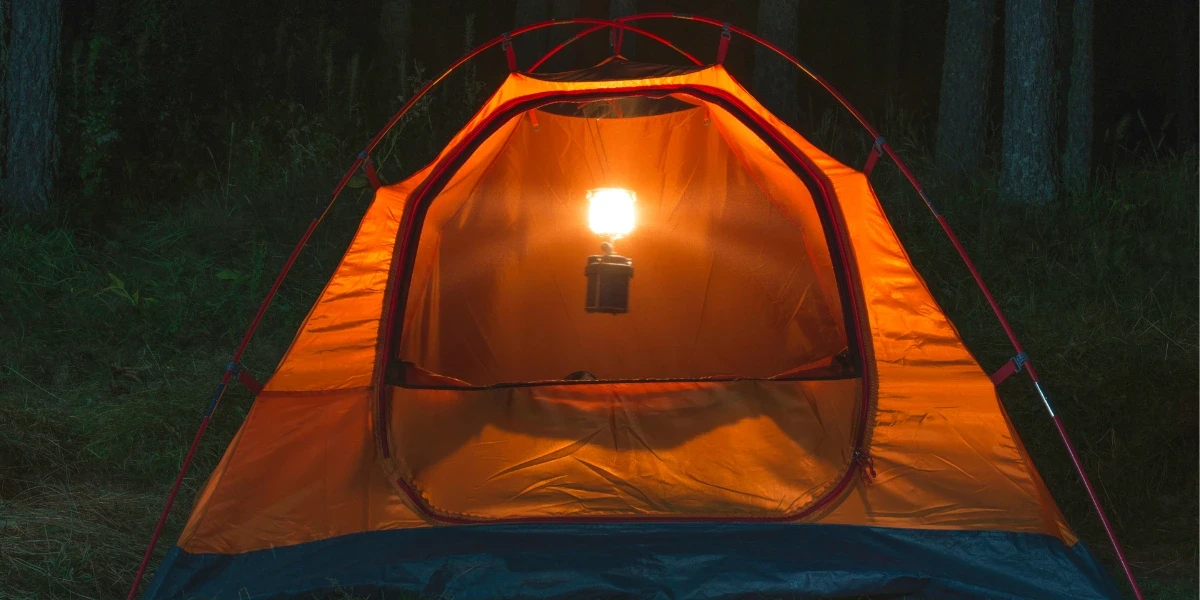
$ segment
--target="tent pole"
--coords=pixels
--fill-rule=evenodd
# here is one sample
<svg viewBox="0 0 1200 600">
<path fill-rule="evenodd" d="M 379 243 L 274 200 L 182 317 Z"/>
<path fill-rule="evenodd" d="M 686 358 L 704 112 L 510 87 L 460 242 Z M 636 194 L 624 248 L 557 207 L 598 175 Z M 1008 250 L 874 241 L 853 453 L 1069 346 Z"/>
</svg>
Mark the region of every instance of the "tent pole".
<svg viewBox="0 0 1200 600">
<path fill-rule="evenodd" d="M 661 43 L 674 50 L 698 66 L 704 64 L 698 59 L 672 44 L 669 40 L 647 31 L 625 24 L 621 19 L 615 20 L 584 18 L 555 21 L 551 20 L 535 23 L 521 27 L 483 43 L 458 59 L 436 78 L 428 82 L 419 90 L 394 114 L 377 134 L 367 145 L 364 151 L 370 153 L 382 140 L 402 117 L 432 88 L 465 63 L 493 46 L 515 38 L 519 35 L 547 27 L 576 24 L 597 25 L 590 31 L 594 31 L 609 27 L 619 27 L 624 30 L 639 34 Z M 550 55 L 560 50 L 575 37 L 551 51 Z"/>
<path fill-rule="evenodd" d="M 329 202 L 320 215 L 312 220 L 289 256 L 257 310 L 255 315 L 234 353 L 203 415 L 202 419 L 168 495 L 127 596 L 127 600 L 133 600 L 161 534 L 182 482 L 190 468 L 197 448 L 207 429 L 212 416 L 217 408 L 246 348 L 260 324 L 265 313 L 300 253 L 311 237 L 317 226 L 327 213 L 338 196 L 365 160 L 360 157 L 354 161 L 351 167 L 336 187 Z"/>
<path fill-rule="evenodd" d="M 1083 483 L 1092 505 L 1104 528 L 1106 534 L 1137 600 L 1143 600 L 1142 593 L 1114 529 L 1106 514 L 1100 499 L 1089 478 L 1080 456 L 1066 430 L 1060 417 L 1054 410 L 1031 360 L 1026 359 L 1023 365 L 1054 424 L 1056 430 L 1070 457 L 1075 470 Z M 1011 325 L 957 236 L 944 217 L 930 201 L 909 170 L 885 142 L 883 147 L 900 169 L 904 172 L 934 215 L 941 227 L 956 249 L 960 257 L 969 270 L 1004 330 L 1018 355 L 1026 354 Z"/>
<path fill-rule="evenodd" d="M 820 85 L 846 108 L 874 138 L 881 139 L 879 133 L 849 101 L 828 82 L 805 66 L 789 53 L 748 30 L 706 17 L 673 13 L 645 13 L 611 20 L 591 19 L 550 20 L 528 25 L 483 43 L 454 62 L 438 77 L 428 82 L 407 100 L 368 144 L 333 190 L 330 200 L 320 215 L 311 222 L 282 268 L 238 346 L 207 408 L 167 498 L 126 600 L 133 600 L 183 480 L 191 465 L 195 452 L 222 397 L 235 368 L 283 281 L 317 226 L 328 212 L 339 195 L 373 150 L 400 120 L 433 87 L 466 62 L 490 48 L 520 34 L 551 26 L 571 24 L 589 24 L 596 25 L 557 46 L 535 64 L 531 72 L 568 44 L 590 33 L 609 27 L 614 27 L 643 35 L 672 48 L 698 66 L 703 63 L 657 34 L 630 26 L 627 22 L 648 19 L 680 19 L 702 22 L 735 32 L 773 51 L 790 62 Z M 1111 525 L 1087 476 L 1081 460 L 1060 419 L 1053 411 L 1030 361 L 1026 366 L 1037 390 L 1048 410 L 1099 515 L 1130 584 L 1138 600 L 1143 597 Z M 953 231 L 931 201 L 910 170 L 885 140 L 881 146 L 917 191 L 953 243 L 974 277 L 1018 353 L 1023 352 L 1013 330 Z"/>
<path fill-rule="evenodd" d="M 349 181 L 364 164 L 370 154 L 403 116 L 431 89 L 464 63 L 491 47 L 511 37 L 502 35 L 482 44 L 457 60 L 438 77 L 428 82 L 403 104 L 352 163 L 333 190 L 329 201 L 320 214 L 312 220 L 289 256 L 257 310 L 255 315 L 239 344 L 207 407 L 167 497 L 127 596 L 127 600 L 134 600 L 182 483 L 191 466 L 195 453 L 222 398 L 235 369 L 267 310 L 298 256 Z M 656 35 L 630 26 L 622 26 L 613 21 L 593 19 L 577 19 L 573 21 L 597 24 L 600 28 L 616 26 L 656 39 L 677 50 L 694 62 L 700 64 L 695 58 Z M 511 36 L 549 26 L 569 24 L 570 21 L 547 21 L 527 26 L 512 32 Z"/>
<path fill-rule="evenodd" d="M 1031 360 L 1026 359 L 1023 365 L 1054 424 L 1055 428 L 1071 459 L 1073 465 L 1085 488 L 1091 503 L 1104 528 L 1106 534 L 1137 600 L 1143 600 L 1143 595 L 1114 529 L 1106 514 L 1101 501 L 1089 478 L 1081 458 L 1065 428 L 1059 415 L 1054 411 Z M 918 192 L 955 248 L 963 262 L 968 268 L 1010 341 L 1018 356 L 1026 353 L 1012 327 L 963 245 L 945 218 L 937 209 L 909 169 L 885 141 L 881 146 Z"/>
<path fill-rule="evenodd" d="M 183 462 L 168 495 L 142 559 L 127 596 L 127 600 L 133 600 L 163 529 L 171 508 L 177 495 L 182 482 L 189 468 L 199 443 L 208 427 L 210 420 L 211 412 L 206 410 L 199 427 L 190 445 Z M 214 408 L 219 400 L 230 377 L 231 371 L 227 370 L 217 388 L 210 406 Z"/>
<path fill-rule="evenodd" d="M 531 66 L 526 72 L 531 73 L 535 72 L 539 67 L 567 46 L 579 39 L 595 32 L 608 28 L 608 26 L 602 25 L 596 25 L 580 32 L 558 44 L 541 57 L 535 62 Z"/>
<path fill-rule="evenodd" d="M 536 61 L 525 73 L 533 73 L 543 64 L 567 46 L 581 38 L 598 31 L 609 28 L 614 28 L 639 34 L 674 50 L 683 57 L 697 66 L 704 66 L 699 59 L 671 43 L 669 40 L 645 30 L 614 21 L 601 22 L 601 20 L 589 19 L 574 19 L 569 21 L 560 21 L 556 23 L 600 23 L 581 32 L 557 45 Z"/>
<path fill-rule="evenodd" d="M 911 170 L 859 111 L 851 105 L 846 98 L 824 79 L 806 67 L 788 52 L 752 32 L 707 17 L 669 13 L 646 13 L 618 18 L 621 22 L 648 19 L 681 19 L 697 21 L 720 27 L 726 27 L 773 51 L 790 62 L 816 82 L 840 103 L 875 139 L 884 152 L 890 157 L 923 200 L 955 247 L 961 259 L 965 263 L 1011 342 L 1018 355 L 1025 353 L 1012 327 L 955 233 L 944 217 L 929 198 Z M 1138 600 L 1144 599 L 1142 593 L 1110 521 L 1107 516 L 1097 493 L 1090 481 L 1080 456 L 1066 431 L 1061 419 L 1054 411 L 1031 362 L 1027 361 L 1024 365 L 1047 410 L 1098 515 L 1134 594 Z"/>
</svg>

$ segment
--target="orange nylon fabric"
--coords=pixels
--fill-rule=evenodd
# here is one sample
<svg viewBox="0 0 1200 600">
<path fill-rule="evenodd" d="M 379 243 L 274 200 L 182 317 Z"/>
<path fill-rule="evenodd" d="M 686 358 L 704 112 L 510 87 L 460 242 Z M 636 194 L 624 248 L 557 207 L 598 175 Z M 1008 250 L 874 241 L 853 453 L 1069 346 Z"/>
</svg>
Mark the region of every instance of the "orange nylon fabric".
<svg viewBox="0 0 1200 600">
<path fill-rule="evenodd" d="M 865 176 L 824 154 L 773 116 L 769 116 L 794 146 L 810 157 L 832 184 L 852 246 L 870 322 L 870 337 L 878 387 L 870 450 L 878 477 L 872 485 L 861 486 L 822 521 L 851 524 L 865 522 L 888 526 L 1038 531 L 1055 535 L 1071 546 L 1077 541 L 1021 444 L 988 377 L 967 349 L 906 254 Z"/>
<path fill-rule="evenodd" d="M 333 275 L 299 329 L 291 345 L 263 390 L 270 392 L 331 390 L 372 386 L 383 299 L 404 201 L 429 169 L 425 168 L 410 179 L 393 186 L 381 187 L 361 223 L 359 229 Z"/>
<path fill-rule="evenodd" d="M 188 552 L 245 552 L 371 530 L 425 526 L 431 522 L 397 490 L 402 480 L 437 508 L 484 517 L 602 513 L 724 516 L 773 515 L 810 504 L 847 465 L 858 380 L 563 385 L 501 390 L 391 390 L 388 459 L 377 445 L 372 403 L 383 300 L 403 202 L 431 171 L 427 168 L 405 182 L 380 189 L 346 255 L 200 496 L 178 545 Z M 894 527 L 1042 532 L 1076 542 L 1012 429 L 993 387 L 913 268 L 864 176 L 827 156 L 774 118 L 719 66 L 670 77 L 622 82 L 547 82 L 514 73 L 439 157 L 442 161 L 505 103 L 553 91 L 695 84 L 726 94 L 769 123 L 814 164 L 831 188 L 859 278 L 872 369 L 865 384 L 872 393 L 869 447 L 877 476 L 872 484 L 860 480 L 807 521 Z M 810 232 L 799 178 L 756 135 L 722 107 L 704 104 L 734 161 L 795 231 Z M 468 199 L 523 125 L 511 120 L 500 127 L 466 162 L 441 194 Z M 671 134 L 646 135 L 646 144 L 669 144 Z M 820 257 L 807 261 L 816 273 L 828 273 Z M 679 114 L 644 118 L 666 124 Z M 818 274 L 816 290 L 830 292 Z M 525 314 L 532 327 L 542 316 Z"/>
<path fill-rule="evenodd" d="M 993 529 L 1052 532 L 1071 544 L 1076 540 L 1020 447 L 1020 442 L 1008 422 L 990 379 L 975 361 L 913 267 L 885 217 L 864 176 L 849 169 L 824 164 L 841 200 L 852 195 L 862 201 L 841 203 L 857 259 L 869 313 L 878 384 L 877 406 L 870 445 L 878 477 L 873 485 L 851 496 L 826 518 L 829 522 L 857 523 L 866 518 L 880 525 L 976 528 L 981 522 Z"/>
<path fill-rule="evenodd" d="M 300 543 L 363 531 L 423 526 L 427 524 L 391 490 L 376 456 L 370 416 L 370 389 L 362 388 L 317 394 L 260 394 L 242 427 L 199 496 L 178 544 L 188 552 L 234 553 Z"/>
<path fill-rule="evenodd" d="M 827 381 L 672 382 L 542 386 L 480 390 L 394 390 L 390 412 L 395 475 L 408 482 L 435 515 L 478 519 L 568 516 L 670 516 L 776 518 L 797 514 L 835 485 L 852 458 L 851 435 L 858 381 L 846 379 Z"/>
<path fill-rule="evenodd" d="M 401 357 L 431 372 L 479 385 L 557 379 L 583 368 L 605 379 L 669 379 L 720 376 L 768 377 L 832 356 L 846 349 L 844 327 L 826 243 L 809 192 L 802 184 L 786 189 L 788 212 L 762 190 L 725 141 L 723 128 L 710 124 L 703 107 L 652 117 L 597 119 L 560 116 L 538 110 L 536 129 L 529 119 L 516 118 L 475 154 L 491 157 L 480 180 L 472 172 L 434 199 L 422 230 L 406 315 Z M 615 242 L 617 252 L 634 260 L 629 313 L 618 317 L 584 312 L 586 257 L 600 253 L 601 238 L 588 229 L 586 191 L 597 187 L 618 187 L 636 191 L 637 228 Z M 493 155 L 490 146 L 498 139 L 505 144 Z"/>
</svg>

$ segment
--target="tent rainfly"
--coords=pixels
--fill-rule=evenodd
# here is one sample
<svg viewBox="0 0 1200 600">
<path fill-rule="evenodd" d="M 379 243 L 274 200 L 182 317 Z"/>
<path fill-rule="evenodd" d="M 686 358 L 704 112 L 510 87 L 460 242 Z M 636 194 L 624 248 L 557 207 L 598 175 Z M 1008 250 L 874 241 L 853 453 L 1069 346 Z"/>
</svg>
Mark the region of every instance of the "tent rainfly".
<svg viewBox="0 0 1200 600">
<path fill-rule="evenodd" d="M 245 422 L 197 497 L 183 533 L 153 573 L 145 598 L 308 598 L 331 591 L 456 598 L 821 596 L 900 595 L 1003 598 L 1115 598 L 1116 586 L 1065 522 L 998 399 L 996 386 L 1018 371 L 1031 377 L 1095 504 L 1135 594 L 1141 596 L 1082 465 L 1028 358 L 954 233 L 886 141 L 831 87 L 785 52 L 745 30 L 702 17 L 650 13 L 614 20 L 578 19 L 529 25 L 481 45 L 445 72 L 498 45 L 512 73 L 431 163 L 397 184 L 381 185 L 370 154 L 387 132 L 444 74 L 417 92 L 366 147 L 332 193 L 334 199 L 361 169 L 376 192 L 346 253 L 271 377 L 261 386 L 240 364 L 241 356 L 285 275 L 321 218 L 314 219 L 264 300 L 207 407 L 128 597 L 133 599 L 195 449 L 228 384 L 236 377 L 257 396 Z M 990 377 L 973 357 L 909 260 L 867 179 L 881 156 L 889 156 L 919 192 L 968 265 L 1016 349 L 1014 358 Z M 862 170 L 840 164 L 773 115 L 721 66 L 735 33 L 779 53 L 835 96 L 876 140 Z M 721 27 L 716 62 L 682 67 L 630 62 L 619 55 L 622 37 L 635 34 L 676 47 L 635 24 L 670 17 Z M 586 33 L 609 31 L 614 56 L 589 69 L 535 75 L 546 58 Z M 524 71 L 518 69 L 511 37 L 571 22 L 588 27 Z"/>
</svg>

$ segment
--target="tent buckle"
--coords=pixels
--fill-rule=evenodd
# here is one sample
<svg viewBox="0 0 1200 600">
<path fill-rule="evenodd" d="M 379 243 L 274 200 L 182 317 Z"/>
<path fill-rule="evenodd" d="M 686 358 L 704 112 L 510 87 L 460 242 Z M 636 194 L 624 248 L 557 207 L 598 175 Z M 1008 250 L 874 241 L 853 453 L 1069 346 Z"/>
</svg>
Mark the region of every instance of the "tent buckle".
<svg viewBox="0 0 1200 600">
<path fill-rule="evenodd" d="M 1026 362 L 1028 362 L 1028 356 L 1026 352 L 1021 352 L 1012 358 L 1011 361 L 1014 365 L 1015 370 L 1014 372 L 1018 373 L 1022 371 Z"/>
<path fill-rule="evenodd" d="M 879 160 L 885 152 L 884 148 L 886 141 L 884 137 L 880 134 L 875 140 L 862 171 L 868 178 Z"/>
</svg>

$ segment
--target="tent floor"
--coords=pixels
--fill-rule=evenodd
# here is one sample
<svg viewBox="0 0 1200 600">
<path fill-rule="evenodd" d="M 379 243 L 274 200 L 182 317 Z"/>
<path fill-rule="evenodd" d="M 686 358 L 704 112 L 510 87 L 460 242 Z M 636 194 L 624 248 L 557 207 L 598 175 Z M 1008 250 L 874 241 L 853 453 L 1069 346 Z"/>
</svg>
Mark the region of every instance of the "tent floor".
<svg viewBox="0 0 1200 600">
<path fill-rule="evenodd" d="M 556 385 L 486 390 L 422 390 L 393 388 L 389 443 L 401 466 L 400 484 L 409 495 L 418 494 L 433 514 L 481 519 L 618 516 L 785 517 L 803 510 L 835 484 L 852 460 L 852 432 L 859 392 L 859 379 L 812 381 L 747 381 Z"/>
<path fill-rule="evenodd" d="M 171 598 L 248 599 L 313 598 L 336 590 L 366 598 L 451 598 L 463 600 L 517 597 L 526 598 L 859 598 L 866 595 L 891 598 L 1088 599 L 1119 598 L 1117 590 L 1081 542 L 1070 548 L 1052 536 L 1028 533 L 899 529 L 810 524 L 647 524 L 615 523 L 583 525 L 481 525 L 375 531 L 237 555 L 189 554 L 173 547 L 159 569 L 145 596 L 151 600 Z"/>
</svg>

